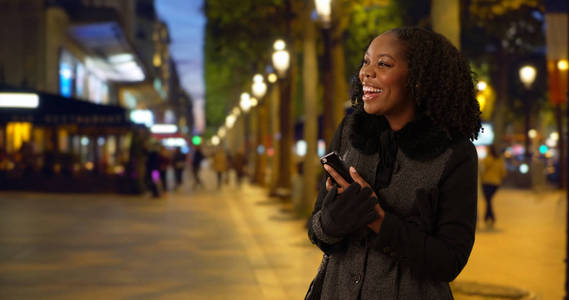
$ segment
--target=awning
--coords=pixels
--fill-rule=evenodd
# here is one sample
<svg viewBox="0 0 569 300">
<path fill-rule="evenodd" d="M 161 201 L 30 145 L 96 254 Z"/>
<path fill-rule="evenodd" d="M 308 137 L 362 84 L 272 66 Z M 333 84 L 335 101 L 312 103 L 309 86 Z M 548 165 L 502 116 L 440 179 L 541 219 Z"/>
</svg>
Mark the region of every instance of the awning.
<svg viewBox="0 0 569 300">
<path fill-rule="evenodd" d="M 57 95 L 33 91 L 11 90 L 1 90 L 0 93 L 7 92 L 14 93 L 19 92 L 36 93 L 39 97 L 39 104 L 37 108 L 10 108 L 0 107 L 0 123 L 15 122 L 29 122 L 38 125 L 64 125 L 69 124 L 81 126 L 116 127 L 131 127 L 134 125 L 129 120 L 125 109 L 119 106 L 109 105 L 102 105 Z"/>
<path fill-rule="evenodd" d="M 79 6 L 70 11 L 72 23 L 67 32 L 71 38 L 85 49 L 92 54 L 85 59 L 87 68 L 97 73 L 98 76 L 105 80 L 120 82 L 139 82 L 145 80 L 144 67 L 133 46 L 126 36 L 119 22 L 119 18 L 112 10 L 101 8 L 86 8 Z"/>
</svg>

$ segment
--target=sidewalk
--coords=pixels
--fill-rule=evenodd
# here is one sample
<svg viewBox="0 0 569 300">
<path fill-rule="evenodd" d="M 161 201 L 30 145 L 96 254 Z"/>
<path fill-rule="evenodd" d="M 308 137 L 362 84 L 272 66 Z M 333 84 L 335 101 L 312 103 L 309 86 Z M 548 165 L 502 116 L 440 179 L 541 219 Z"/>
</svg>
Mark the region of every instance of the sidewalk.
<svg viewBox="0 0 569 300">
<path fill-rule="evenodd" d="M 233 184 L 216 191 L 214 175 L 206 172 L 203 177 L 207 188 L 193 191 L 187 184 L 178 191 L 169 193 L 160 199 L 111 195 L 71 195 L 23 193 L 0 193 L 0 299 L 203 299 L 302 299 L 323 255 L 308 240 L 303 220 L 295 218 L 289 205 L 267 197 L 266 190 L 245 184 L 240 189 Z M 539 299 L 559 299 L 563 296 L 566 202 L 563 193 L 545 193 L 538 195 L 525 191 L 502 189 L 495 198 L 497 221 L 494 231 L 480 227 L 469 263 L 453 285 L 456 300 L 505 299 L 525 299 L 522 292 L 527 291 Z M 480 203 L 479 210 L 483 212 L 484 204 Z"/>
<path fill-rule="evenodd" d="M 504 189 L 499 190 L 494 199 L 494 207 L 497 220 L 494 228 L 487 228 L 482 219 L 486 205 L 480 196 L 479 203 L 479 222 L 477 230 L 476 241 L 467 266 L 452 284 L 456 300 L 509 299 L 561 299 L 564 294 L 565 266 L 565 244 L 566 196 L 564 192 L 556 191 L 545 191 L 538 193 L 528 190 Z M 246 212 L 245 219 L 254 230 L 258 245 L 266 251 L 266 255 L 274 260 L 275 272 L 282 281 L 282 285 L 289 293 L 290 299 L 300 299 L 309 281 L 316 271 L 321 255 L 316 247 L 309 244 L 303 224 L 304 220 L 294 220 L 287 206 L 265 196 L 266 191 L 260 188 L 245 186 L 247 197 L 240 197 L 232 204 L 237 204 Z M 300 266 L 294 282 L 288 282 L 287 264 L 278 261 L 295 262 Z M 279 232 L 279 239 L 274 239 L 273 232 Z M 306 248 L 302 251 L 291 245 L 296 245 Z M 260 202 L 250 199 L 267 199 Z"/>
<path fill-rule="evenodd" d="M 497 221 L 494 229 L 487 229 L 481 220 L 484 214 L 485 204 L 479 200 L 479 221 L 475 244 L 468 263 L 455 282 L 473 282 L 494 284 L 502 286 L 517 287 L 535 294 L 536 299 L 560 299 L 564 296 L 566 239 L 567 198 L 564 192 L 554 191 L 546 191 L 538 194 L 527 190 L 500 189 L 495 196 L 494 202 Z"/>
<path fill-rule="evenodd" d="M 452 284 L 456 300 L 509 299 L 561 299 L 564 294 L 565 266 L 564 262 L 565 250 L 565 237 L 566 199 L 564 193 L 556 191 L 543 192 L 539 194 L 525 190 L 501 189 L 495 197 L 495 212 L 498 220 L 493 228 L 487 228 L 483 222 L 479 222 L 475 244 L 467 266 Z M 266 252 L 266 256 L 272 258 L 276 276 L 282 279 L 282 287 L 289 291 L 290 299 L 299 299 L 306 287 L 306 283 L 316 271 L 320 257 L 316 247 L 308 244 L 302 221 L 290 220 L 283 222 L 287 217 L 283 212 L 284 204 L 277 204 L 274 199 L 256 203 L 246 199 L 263 198 L 264 191 L 254 187 L 245 187 L 248 196 L 235 200 L 247 212 L 246 219 L 256 231 L 255 235 L 258 243 Z M 292 261 L 298 263 L 296 281 L 290 282 L 290 271 L 285 268 Z M 484 215 L 485 203 L 479 201 L 479 217 Z M 271 232 L 279 232 L 279 240 L 272 237 Z M 301 252 L 295 245 L 309 248 Z M 288 214 L 288 218 L 292 218 L 292 214 Z"/>
</svg>

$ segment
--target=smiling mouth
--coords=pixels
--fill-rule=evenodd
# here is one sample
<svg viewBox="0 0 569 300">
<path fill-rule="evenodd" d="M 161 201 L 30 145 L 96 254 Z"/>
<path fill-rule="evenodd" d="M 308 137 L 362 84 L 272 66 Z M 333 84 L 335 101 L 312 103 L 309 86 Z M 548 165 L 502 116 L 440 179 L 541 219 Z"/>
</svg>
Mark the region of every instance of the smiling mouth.
<svg viewBox="0 0 569 300">
<path fill-rule="evenodd" d="M 369 101 L 383 93 L 383 89 L 379 88 L 372 87 L 368 86 L 363 86 L 363 92 L 364 92 L 363 96 L 363 100 L 365 101 Z"/>
</svg>

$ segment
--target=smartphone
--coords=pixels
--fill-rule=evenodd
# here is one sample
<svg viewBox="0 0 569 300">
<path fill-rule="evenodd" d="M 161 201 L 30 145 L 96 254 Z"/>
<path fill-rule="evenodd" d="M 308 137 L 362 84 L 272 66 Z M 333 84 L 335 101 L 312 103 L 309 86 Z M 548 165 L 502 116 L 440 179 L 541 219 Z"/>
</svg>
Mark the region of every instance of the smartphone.
<svg viewBox="0 0 569 300">
<path fill-rule="evenodd" d="M 322 165 L 327 164 L 331 167 L 350 184 L 354 182 L 354 181 L 350 175 L 349 172 L 348 168 L 344 161 L 340 158 L 338 154 L 334 151 L 329 153 L 325 155 L 320 158 L 320 161 Z M 333 178 L 331 177 L 334 182 L 335 182 Z"/>
</svg>

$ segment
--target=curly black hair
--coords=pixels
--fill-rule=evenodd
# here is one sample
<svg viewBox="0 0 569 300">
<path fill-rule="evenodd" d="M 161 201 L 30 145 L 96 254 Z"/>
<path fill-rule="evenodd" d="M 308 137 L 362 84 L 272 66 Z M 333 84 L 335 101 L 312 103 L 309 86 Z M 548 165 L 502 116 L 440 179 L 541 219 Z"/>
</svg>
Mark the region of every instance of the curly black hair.
<svg viewBox="0 0 569 300">
<path fill-rule="evenodd" d="M 399 40 L 403 41 L 406 47 L 406 55 L 408 63 L 408 75 L 406 87 L 410 95 L 414 100 L 418 113 L 427 117 L 450 138 L 463 137 L 471 139 L 476 139 L 481 128 L 480 111 L 479 104 L 475 97 L 474 82 L 471 70 L 466 59 L 446 38 L 439 34 L 419 27 L 402 27 L 389 30 L 397 35 Z M 351 102 L 354 109 L 363 111 L 363 88 L 357 73 L 352 80 Z"/>
</svg>

